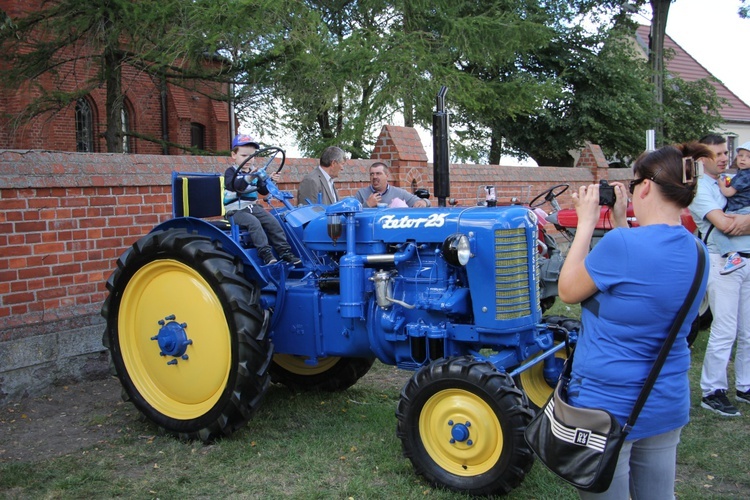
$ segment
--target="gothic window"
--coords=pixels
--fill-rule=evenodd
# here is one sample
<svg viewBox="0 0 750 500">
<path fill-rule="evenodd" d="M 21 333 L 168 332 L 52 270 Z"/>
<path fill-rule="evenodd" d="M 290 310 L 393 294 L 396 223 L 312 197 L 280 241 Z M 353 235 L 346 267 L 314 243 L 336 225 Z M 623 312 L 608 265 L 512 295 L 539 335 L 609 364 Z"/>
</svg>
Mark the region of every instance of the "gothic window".
<svg viewBox="0 0 750 500">
<path fill-rule="evenodd" d="M 122 138 L 122 149 L 123 153 L 132 153 L 131 146 L 131 139 L 129 135 L 127 135 L 130 130 L 129 112 L 124 104 L 121 111 L 121 122 L 123 135 Z"/>
<path fill-rule="evenodd" d="M 76 140 L 76 152 L 94 152 L 93 111 L 89 102 L 84 98 L 80 98 L 76 101 L 75 114 Z"/>
</svg>

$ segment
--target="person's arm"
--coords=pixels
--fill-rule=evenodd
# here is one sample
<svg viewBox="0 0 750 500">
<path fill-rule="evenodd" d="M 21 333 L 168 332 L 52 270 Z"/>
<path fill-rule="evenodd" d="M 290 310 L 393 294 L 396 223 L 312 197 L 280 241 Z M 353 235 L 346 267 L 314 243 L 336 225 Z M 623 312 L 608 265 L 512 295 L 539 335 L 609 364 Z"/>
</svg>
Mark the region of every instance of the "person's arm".
<svg viewBox="0 0 750 500">
<path fill-rule="evenodd" d="M 423 208 L 428 206 L 428 203 L 424 199 L 420 198 L 414 194 L 407 191 L 401 188 L 399 188 L 397 192 L 396 197 L 401 198 L 409 207 L 416 208 Z M 394 189 L 393 187 L 390 189 Z"/>
<path fill-rule="evenodd" d="M 412 194 L 410 198 L 406 202 L 410 207 L 417 208 L 423 208 L 428 206 L 427 201 Z"/>
<path fill-rule="evenodd" d="M 724 229 L 721 229 L 725 234 L 731 236 L 746 235 L 750 235 L 750 214 L 727 214 L 722 212 Z M 714 224 L 718 229 L 720 227 L 714 223 Z"/>
<path fill-rule="evenodd" d="M 615 196 L 615 203 L 612 210 L 612 224 L 614 228 L 623 227 L 629 227 L 627 220 L 627 210 L 628 200 L 626 187 L 621 182 L 613 182 L 609 184 L 614 188 Z"/>
<path fill-rule="evenodd" d="M 725 197 L 732 197 L 737 194 L 737 189 L 726 183 L 725 178 L 719 178 L 718 185 L 721 192 Z"/>
<path fill-rule="evenodd" d="M 234 167 L 230 167 L 225 172 L 224 177 L 225 189 L 239 193 L 248 193 L 256 191 L 257 187 L 248 182 L 246 173 L 240 172 L 235 176 L 236 169 Z"/>
<path fill-rule="evenodd" d="M 578 303 L 596 293 L 597 288 L 585 266 L 585 259 L 588 254 L 592 236 L 600 215 L 599 198 L 599 184 L 593 184 L 589 186 L 582 186 L 577 193 L 573 193 L 572 197 L 578 217 L 578 223 L 574 239 L 566 257 L 558 279 L 558 295 L 562 301 L 571 304 Z"/>
</svg>

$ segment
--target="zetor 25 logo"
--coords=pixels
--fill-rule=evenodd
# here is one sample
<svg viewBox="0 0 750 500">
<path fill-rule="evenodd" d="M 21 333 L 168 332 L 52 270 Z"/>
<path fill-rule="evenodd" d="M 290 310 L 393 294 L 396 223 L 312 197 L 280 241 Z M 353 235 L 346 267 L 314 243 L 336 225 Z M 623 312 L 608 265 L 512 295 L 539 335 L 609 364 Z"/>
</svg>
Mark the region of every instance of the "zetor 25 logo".
<svg viewBox="0 0 750 500">
<path fill-rule="evenodd" d="M 416 228 L 421 226 L 426 228 L 431 227 L 442 227 L 445 223 L 445 218 L 449 215 L 446 213 L 442 214 L 432 214 L 428 217 L 412 218 L 407 215 L 399 218 L 397 218 L 393 215 L 386 215 L 379 219 L 378 223 L 380 223 L 383 229 L 401 229 Z"/>
</svg>

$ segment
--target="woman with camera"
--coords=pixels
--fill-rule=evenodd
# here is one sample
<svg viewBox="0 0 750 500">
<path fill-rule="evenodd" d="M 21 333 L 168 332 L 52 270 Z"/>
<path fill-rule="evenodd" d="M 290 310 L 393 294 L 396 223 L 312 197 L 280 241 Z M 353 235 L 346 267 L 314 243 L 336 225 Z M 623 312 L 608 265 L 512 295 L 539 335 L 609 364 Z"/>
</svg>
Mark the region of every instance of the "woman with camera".
<svg viewBox="0 0 750 500">
<path fill-rule="evenodd" d="M 695 161 L 713 154 L 698 142 L 665 147 L 642 155 L 635 163 L 629 189 L 639 227 L 629 228 L 626 220 L 627 190 L 623 183 L 613 182 L 615 198 L 612 209 L 615 227 L 589 252 L 589 245 L 600 214 L 600 184 L 581 187 L 573 196 L 579 224 L 559 277 L 559 297 L 566 303 L 581 303 L 583 328 L 577 344 L 568 391 L 569 402 L 572 406 L 607 409 L 623 425 L 630 413 L 693 281 L 698 255 L 695 239 L 680 223 L 680 212 L 691 203 L 696 191 Z M 689 420 L 689 379 L 690 354 L 686 338 L 706 287 L 707 269 L 698 295 L 638 419 L 621 451 L 614 478 L 608 491 L 599 494 L 580 492 L 581 498 L 631 499 L 654 498 L 673 498 L 677 446 L 681 429 Z"/>
</svg>

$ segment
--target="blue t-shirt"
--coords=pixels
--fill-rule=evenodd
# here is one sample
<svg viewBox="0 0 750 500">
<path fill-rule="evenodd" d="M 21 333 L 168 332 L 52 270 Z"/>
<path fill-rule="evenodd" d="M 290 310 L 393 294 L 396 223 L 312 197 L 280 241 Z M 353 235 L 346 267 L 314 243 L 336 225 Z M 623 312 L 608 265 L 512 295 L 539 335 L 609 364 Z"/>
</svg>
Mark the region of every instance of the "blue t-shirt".
<svg viewBox="0 0 750 500">
<path fill-rule="evenodd" d="M 750 207 L 750 169 L 738 169 L 736 174 L 732 177 L 730 185 L 738 192 L 733 196 L 727 198 L 727 203 L 726 210 L 731 212 L 740 210 L 745 207 Z"/>
<path fill-rule="evenodd" d="M 609 231 L 585 259 L 585 267 L 599 291 L 582 303 L 583 331 L 577 344 L 569 389 L 569 400 L 575 406 L 607 409 L 624 425 L 649 372 L 692 283 L 698 256 L 694 236 L 682 227 L 658 224 L 629 229 L 620 228 Z M 688 422 L 690 405 L 688 371 L 690 364 L 690 353 L 686 339 L 705 290 L 708 274 L 706 267 L 702 285 L 650 395 L 628 439 L 637 439 L 657 435 L 684 426 Z"/>
</svg>

